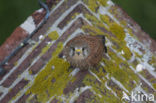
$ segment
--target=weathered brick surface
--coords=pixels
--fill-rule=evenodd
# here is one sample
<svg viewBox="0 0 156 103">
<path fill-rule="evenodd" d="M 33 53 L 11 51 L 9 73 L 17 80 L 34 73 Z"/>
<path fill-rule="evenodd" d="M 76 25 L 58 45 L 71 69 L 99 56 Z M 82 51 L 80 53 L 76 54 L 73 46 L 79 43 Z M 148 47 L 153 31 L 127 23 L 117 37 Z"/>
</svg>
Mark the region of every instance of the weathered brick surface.
<svg viewBox="0 0 156 103">
<path fill-rule="evenodd" d="M 51 55 L 56 48 L 59 41 L 60 42 L 64 42 L 70 34 L 71 34 L 78 28 L 82 25 L 80 21 L 82 19 L 80 18 L 74 23 L 73 24 L 70 28 L 71 29 L 69 29 L 63 33 L 61 37 L 51 46 L 47 52 L 48 53 L 46 53 L 38 60 L 39 61 L 35 63 L 30 69 L 31 70 L 33 74 L 36 74 L 41 68 L 42 70 L 42 67 L 47 63 L 45 62 L 51 58 Z"/>
<path fill-rule="evenodd" d="M 26 99 L 30 96 L 30 94 L 26 94 L 28 95 L 24 94 L 16 103 L 25 103 Z"/>
<path fill-rule="evenodd" d="M 52 40 L 48 39 L 50 38 L 44 38 L 46 39 L 42 41 L 39 46 L 36 47 L 33 52 L 30 52 L 32 53 L 28 56 L 27 57 L 21 64 L 12 74 L 13 75 L 11 75 L 4 81 L 2 85 L 5 87 L 7 87 L 11 85 L 21 73 L 23 73 L 24 70 L 28 68 L 31 64 L 34 58 L 38 56 L 41 52 L 42 48 L 46 45 L 47 45 L 47 42 Z"/>
<path fill-rule="evenodd" d="M 11 35 L 3 44 L 3 45 L 0 46 L 0 52 L 1 50 L 0 55 L 0 62 L 13 51 L 14 48 L 18 46 L 21 42 L 23 39 L 24 41 L 24 37 L 25 39 L 27 35 L 28 37 L 28 34 L 25 30 L 20 27 L 17 27 L 13 33 Z"/>
<path fill-rule="evenodd" d="M 156 48 L 155 47 L 156 41 L 151 38 L 148 34 L 144 32 L 138 24 L 129 16 L 128 15 L 122 8 L 117 5 L 113 6 L 112 7 L 113 15 L 115 15 L 120 21 L 125 20 L 127 23 L 128 21 L 129 26 L 131 26 L 136 29 L 133 29 L 134 34 L 135 34 L 142 43 L 146 45 L 146 42 L 143 41 L 151 41 L 150 46 L 151 47 L 149 47 L 152 52 L 156 54 Z M 117 11 L 120 13 L 115 13 Z"/>
<path fill-rule="evenodd" d="M 94 94 L 89 90 L 87 90 L 82 93 L 80 95 L 74 103 L 86 103 L 87 98 L 89 100 L 90 100 L 94 98 Z"/>
<path fill-rule="evenodd" d="M 45 12 L 44 8 L 42 12 L 39 12 L 37 11 L 32 14 L 32 16 L 34 19 L 35 24 L 37 25 L 41 22 L 44 17 L 46 13 L 46 10 Z"/>
<path fill-rule="evenodd" d="M 58 103 L 58 101 L 55 97 L 50 103 Z"/>
<path fill-rule="evenodd" d="M 46 4 L 48 5 L 49 9 L 51 9 L 51 7 L 56 5 L 57 3 L 61 1 L 62 0 L 46 0 Z"/>
<path fill-rule="evenodd" d="M 81 14 L 80 13 L 86 14 L 84 13 L 92 15 L 89 11 L 90 10 L 86 10 L 88 9 L 81 4 L 79 4 L 79 5 L 75 7 L 73 11 L 68 14 L 69 15 L 65 17 L 58 25 L 59 28 L 61 29 L 65 28 L 63 27 L 66 26 L 69 21 L 72 20 L 72 16 L 73 16 L 77 13 Z"/>
<path fill-rule="evenodd" d="M 1 100 L 0 99 L 0 103 L 8 103 L 11 98 L 15 96 L 16 96 L 16 95 L 20 90 L 24 88 L 24 85 L 25 87 L 28 83 L 28 81 L 23 79 L 15 86 L 15 87 L 11 89 L 7 95 Z"/>
<path fill-rule="evenodd" d="M 65 94 L 69 94 L 67 93 L 72 92 L 76 89 L 75 88 L 83 86 L 83 83 L 82 82 L 84 78 L 86 75 L 87 73 L 88 75 L 88 71 L 81 71 L 75 76 L 76 78 L 77 79 L 73 82 L 69 82 L 69 83 L 66 88 L 65 88 L 63 92 Z"/>
<path fill-rule="evenodd" d="M 80 0 L 64 0 L 63 2 L 60 0 L 47 0 L 46 2 L 49 8 L 52 8 L 51 11 L 54 10 L 45 24 L 35 33 L 31 39 L 35 43 L 36 47 L 31 51 L 29 52 L 27 56 L 17 68 L 9 75 L 8 74 L 13 67 L 15 67 L 15 63 L 24 55 L 27 50 L 34 46 L 33 44 L 28 44 L 19 51 L 14 57 L 9 60 L 9 64 L 2 66 L 7 70 L 7 74 L 0 78 L 4 82 L 0 81 L 0 85 L 4 87 L 8 90 L 11 89 L 4 97 L 0 99 L 0 103 L 6 103 L 12 99 L 13 97 L 17 99 L 15 102 L 18 103 L 43 103 L 51 98 L 50 103 L 65 103 L 73 101 L 75 103 L 82 103 L 93 102 L 97 103 L 102 100 L 106 102 L 112 101 L 113 102 L 122 102 L 121 98 L 123 94 L 124 89 L 128 89 L 126 87 L 124 88 L 109 78 L 114 77 L 118 82 L 123 83 L 118 79 L 124 79 L 123 75 L 128 78 L 127 83 L 131 89 L 134 89 L 139 83 L 143 83 L 140 88 L 144 89 L 148 93 L 152 93 L 155 95 L 156 90 L 152 87 L 156 82 L 155 76 L 148 71 L 149 69 L 138 72 L 130 70 L 129 66 L 132 66 L 135 70 L 139 63 L 143 65 L 144 58 L 140 56 L 135 55 L 136 53 L 132 50 L 128 55 L 131 57 L 135 56 L 133 61 L 133 59 L 126 61 L 122 51 L 122 47 L 125 42 L 119 41 L 118 35 L 115 33 L 119 31 L 113 31 L 109 30 L 109 26 L 114 25 L 110 23 L 117 23 L 110 15 L 117 19 L 120 25 L 121 25 L 126 29 L 131 29 L 133 34 L 131 35 L 136 35 L 143 42 L 136 41 L 132 45 L 136 48 L 138 45 L 138 50 L 145 55 L 147 54 L 146 45 L 143 41 L 147 39 L 151 41 L 151 47 L 151 51 L 154 52 L 154 46 L 152 46 L 156 42 L 151 39 L 140 29 L 139 25 L 134 22 L 123 10 L 115 5 L 110 5 L 112 6 L 106 8 L 111 11 L 104 11 L 111 14 L 108 15 L 110 21 L 102 21 L 100 16 L 101 10 L 95 10 L 95 12 L 85 0 L 80 2 Z M 57 72 L 53 73 L 52 69 L 52 75 L 41 74 L 40 75 L 40 71 L 46 69 L 42 67 L 47 65 L 53 56 L 52 55 L 58 47 L 59 42 L 64 43 L 70 38 L 80 34 L 103 35 L 103 34 L 107 37 L 108 54 L 105 54 L 103 59 L 97 68 L 93 69 L 90 71 L 79 71 L 73 76 L 71 76 L 70 72 L 67 76 L 69 80 L 68 81 L 64 80 L 64 76 L 59 82 L 60 76 Z M 26 93 L 17 95 L 26 85 L 29 87 L 28 90 L 31 90 L 31 85 L 26 84 L 31 83 L 29 84 L 37 83 L 33 81 L 40 78 L 42 80 L 37 84 L 41 86 L 35 91 L 29 91 L 29 94 Z M 45 15 L 45 10 L 32 13 L 36 27 L 41 22 Z M 56 31 L 59 35 L 59 38 L 57 40 L 53 41 L 47 36 L 48 32 Z M 13 45 L 13 41 L 17 40 L 16 45 L 19 44 L 22 39 L 26 37 L 26 36 L 17 37 L 19 39 L 11 39 L 9 46 Z M 43 48 L 47 46 L 48 42 L 52 42 L 53 43 L 46 52 L 42 54 Z M 53 87 L 58 86 L 57 93 L 49 94 L 54 88 L 50 88 L 50 92 L 48 86 L 50 85 Z M 63 50 L 57 54 L 60 60 L 65 60 L 63 56 Z M 20 82 L 15 85 L 16 86 L 12 88 L 9 87 L 18 79 L 22 79 Z M 13 35 L 19 35 L 18 33 L 22 32 L 21 27 L 20 30 L 16 30 Z M 5 53 L 0 53 L 0 55 L 4 55 L 0 60 L 10 53 L 8 51 Z M 0 50 L 4 48 L 8 44 L 6 43 L 0 47 Z M 64 71 L 62 72 L 68 74 L 68 72 L 74 71 L 74 68 L 68 67 L 73 69 L 66 72 Z M 54 9 L 58 3 L 62 2 L 57 9 Z M 53 83 L 51 84 L 43 85 L 48 81 L 47 80 Z M 97 3 L 96 9 L 100 9 L 99 5 L 103 6 Z M 39 39 L 40 35 L 44 36 L 44 39 Z M 59 87 L 63 85 L 66 87 L 60 89 Z M 144 34 L 140 38 L 139 33 Z M 48 79 L 54 75 L 57 77 Z M 123 24 L 120 22 L 127 22 L 127 24 Z M 145 82 L 147 80 L 152 86 Z M 125 72 L 129 72 L 130 75 L 127 75 Z M 40 93 L 44 88 L 45 92 Z M 135 79 L 131 75 L 136 75 Z M 117 93 L 117 98 L 116 96 L 112 93 Z M 41 94 L 44 98 L 39 98 Z M 44 75 L 46 75 L 45 78 L 41 78 Z M 14 49 L 15 46 L 10 49 L 8 50 Z M 119 71 L 115 70 L 119 67 Z M 129 51 L 124 51 L 125 54 Z M 111 68 L 113 64 L 115 67 Z M 28 79 L 26 81 L 23 77 Z M 140 43 L 144 43 L 141 46 Z M 24 72 L 24 75 L 20 75 Z M 89 1 L 94 2 L 94 0 Z M 106 23 L 109 22 L 110 25 Z M 0 97 L 4 94 L 2 93 Z M 142 77 L 137 76 L 141 75 Z M 48 95 L 48 98 L 45 96 Z M 61 75 L 66 76 L 62 74 Z"/>
</svg>

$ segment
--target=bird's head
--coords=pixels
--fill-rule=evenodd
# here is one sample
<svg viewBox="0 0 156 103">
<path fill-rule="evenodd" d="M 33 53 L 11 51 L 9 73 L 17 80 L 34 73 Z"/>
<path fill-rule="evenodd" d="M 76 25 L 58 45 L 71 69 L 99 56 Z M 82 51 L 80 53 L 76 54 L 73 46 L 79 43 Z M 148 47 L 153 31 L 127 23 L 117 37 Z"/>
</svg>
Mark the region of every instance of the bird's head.
<svg viewBox="0 0 156 103">
<path fill-rule="evenodd" d="M 70 49 L 69 56 L 75 60 L 80 60 L 84 59 L 88 56 L 89 52 L 89 50 L 87 46 L 83 45 L 74 45 L 76 46 L 71 46 Z"/>
</svg>

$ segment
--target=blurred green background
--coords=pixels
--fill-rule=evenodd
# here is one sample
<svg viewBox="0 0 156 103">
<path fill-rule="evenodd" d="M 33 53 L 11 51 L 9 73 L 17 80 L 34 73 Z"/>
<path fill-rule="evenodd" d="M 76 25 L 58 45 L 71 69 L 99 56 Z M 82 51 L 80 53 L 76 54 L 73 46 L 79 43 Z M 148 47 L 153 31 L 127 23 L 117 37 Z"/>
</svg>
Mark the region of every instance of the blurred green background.
<svg viewBox="0 0 156 103">
<path fill-rule="evenodd" d="M 142 29 L 146 32 L 153 38 L 156 40 L 156 0 L 111 0 L 113 1 L 117 4 L 125 10 L 123 11 L 126 11 L 130 17 L 131 17 L 140 25 Z"/>
<path fill-rule="evenodd" d="M 4 42 L 9 35 L 13 32 L 15 28 L 24 22 L 28 16 L 32 14 L 33 12 L 39 8 L 38 1 L 39 0 L 9 0 L 11 1 L 7 0 L 0 0 L 0 45 Z"/>
<path fill-rule="evenodd" d="M 25 21 L 27 17 L 33 13 L 33 12 L 39 8 L 38 1 L 36 0 L 9 0 L 11 1 L 4 0 L 0 0 L 0 45 L 4 42 L 9 35 L 13 32 L 15 28 Z M 122 7 L 140 26 L 141 24 L 142 29 L 149 34 L 152 38 L 156 39 L 156 29 L 155 31 L 156 25 L 156 0 L 112 0 L 116 3 Z"/>
</svg>

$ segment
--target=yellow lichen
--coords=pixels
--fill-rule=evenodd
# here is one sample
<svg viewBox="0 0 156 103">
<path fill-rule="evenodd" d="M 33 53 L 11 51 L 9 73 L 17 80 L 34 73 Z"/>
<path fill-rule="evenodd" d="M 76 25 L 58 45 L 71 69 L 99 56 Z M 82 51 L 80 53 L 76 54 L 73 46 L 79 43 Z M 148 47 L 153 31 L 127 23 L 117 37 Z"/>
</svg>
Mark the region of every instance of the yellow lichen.
<svg viewBox="0 0 156 103">
<path fill-rule="evenodd" d="M 123 40 L 125 38 L 125 34 L 124 30 L 122 26 L 116 23 L 111 23 L 110 25 L 109 23 L 110 30 L 114 35 L 115 33 L 115 35 L 119 40 Z"/>
<path fill-rule="evenodd" d="M 97 103 L 104 103 L 102 102 L 106 103 L 104 102 L 115 103 L 120 103 L 121 101 L 112 94 L 111 91 L 108 90 L 105 86 L 105 81 L 101 82 L 103 83 L 98 83 L 95 77 L 91 75 L 88 74 L 83 81 L 84 84 L 86 85 L 90 85 L 92 88 L 91 92 L 92 90 L 94 93 L 94 99 L 91 101 L 87 100 L 91 103 L 94 103 L 95 100 Z M 98 96 L 101 95 L 101 97 Z"/>
<path fill-rule="evenodd" d="M 30 71 L 28 71 L 30 75 L 32 75 L 32 71 L 28 70 Z"/>
<path fill-rule="evenodd" d="M 47 36 L 53 40 L 57 40 L 59 36 L 57 32 L 58 31 L 52 31 L 52 32 L 48 34 L 49 35 Z"/>
<path fill-rule="evenodd" d="M 101 35 L 106 34 L 99 29 L 92 26 L 86 25 L 88 26 L 84 26 L 82 27 L 84 31 L 88 31 L 90 35 Z"/>
<path fill-rule="evenodd" d="M 109 16 L 108 15 L 104 15 L 100 14 L 100 18 L 102 22 L 106 23 L 108 26 L 111 22 L 111 20 Z"/>
<path fill-rule="evenodd" d="M 156 57 L 152 56 L 148 62 L 150 64 L 156 67 Z"/>
<path fill-rule="evenodd" d="M 87 14 L 85 14 L 85 17 L 94 24 L 97 23 L 101 22 L 94 16 Z"/>
<path fill-rule="evenodd" d="M 97 4 L 97 0 L 84 0 L 87 5 L 88 3 L 88 7 L 94 12 L 96 12 L 98 8 L 99 5 Z"/>
<path fill-rule="evenodd" d="M 47 101 L 49 97 L 51 97 L 55 95 L 59 95 L 63 94 L 63 90 L 67 84 L 70 79 L 68 70 L 69 64 L 69 63 L 60 58 L 57 57 L 57 56 L 62 49 L 63 46 L 61 42 L 60 44 L 59 42 L 58 47 L 52 55 L 52 57 L 43 70 L 39 73 L 35 79 L 35 80 L 32 86 L 27 92 L 28 93 L 36 94 L 37 96 L 38 101 L 42 102 L 46 102 Z M 52 69 L 52 67 L 53 66 L 56 68 Z M 52 80 L 55 79 L 55 80 L 53 83 Z"/>
<path fill-rule="evenodd" d="M 156 83 L 154 83 L 153 86 L 156 90 Z"/>
<path fill-rule="evenodd" d="M 47 44 L 42 50 L 40 55 L 41 55 L 47 52 L 48 49 L 50 48 L 51 44 Z"/>
<path fill-rule="evenodd" d="M 116 55 L 116 54 L 109 50 L 108 53 L 111 58 L 111 60 L 107 60 L 103 59 L 103 63 L 104 62 L 106 66 L 105 67 L 106 72 L 110 73 L 112 77 L 113 76 L 114 77 L 123 84 L 126 88 L 126 89 L 131 90 L 135 87 L 135 85 L 131 86 L 128 85 L 130 85 L 130 81 L 134 80 L 137 81 L 139 80 L 135 73 L 131 70 L 128 66 L 127 62 L 123 60 L 117 56 Z M 126 67 L 121 67 L 120 69 L 119 65 L 122 64 L 127 65 Z"/>
<path fill-rule="evenodd" d="M 134 51 L 136 57 L 141 58 L 144 56 L 142 55 L 141 55 Z"/>
<path fill-rule="evenodd" d="M 100 5 L 105 6 L 109 5 L 107 3 L 108 0 L 83 0 L 93 12 L 97 12 L 97 10 L 99 6 Z"/>
<path fill-rule="evenodd" d="M 14 64 L 14 66 L 17 66 L 18 62 L 16 61 Z"/>
<path fill-rule="evenodd" d="M 130 50 L 127 46 L 123 47 L 122 46 L 122 50 L 124 51 L 124 54 L 122 54 L 123 58 L 124 56 L 126 60 L 129 60 L 132 56 L 132 54 Z"/>
<path fill-rule="evenodd" d="M 107 5 L 108 0 L 96 0 L 100 2 L 98 3 L 101 4 L 103 6 L 107 6 L 108 4 Z"/>
<path fill-rule="evenodd" d="M 131 58 L 132 54 L 130 50 L 126 45 L 126 43 L 124 39 L 125 38 L 125 34 L 124 30 L 122 26 L 118 24 L 113 21 L 111 21 L 110 17 L 106 15 L 100 15 L 101 21 L 103 21 L 101 22 L 96 18 L 94 17 L 92 17 L 87 14 L 86 16 L 88 20 L 89 19 L 92 23 L 93 21 L 95 26 L 84 26 L 82 27 L 84 31 L 86 31 L 91 35 L 104 35 L 110 39 L 111 41 L 116 43 L 116 45 L 113 45 L 113 49 L 114 48 L 119 52 L 123 51 L 125 53 L 121 55 L 124 57 L 125 57 L 126 60 L 129 60 Z M 106 33 L 100 30 L 99 28 L 104 28 L 109 31 L 113 33 L 117 38 L 113 37 L 112 37 Z M 109 27 L 108 29 L 102 22 L 106 23 Z"/>
</svg>

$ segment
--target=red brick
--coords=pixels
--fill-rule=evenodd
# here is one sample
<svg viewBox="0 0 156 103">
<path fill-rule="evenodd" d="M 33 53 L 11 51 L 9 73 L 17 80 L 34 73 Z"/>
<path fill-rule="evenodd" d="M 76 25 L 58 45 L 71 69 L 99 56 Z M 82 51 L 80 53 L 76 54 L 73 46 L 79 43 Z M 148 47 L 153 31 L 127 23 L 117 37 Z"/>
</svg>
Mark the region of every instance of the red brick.
<svg viewBox="0 0 156 103">
<path fill-rule="evenodd" d="M 25 103 L 25 102 L 30 95 L 31 94 L 26 95 L 25 93 L 16 103 Z"/>
<path fill-rule="evenodd" d="M 82 93 L 80 95 L 74 103 L 86 103 L 86 100 L 90 100 L 90 101 L 94 99 L 94 94 L 89 90 L 87 90 Z"/>
<path fill-rule="evenodd" d="M 83 19 L 82 18 L 78 18 L 72 25 L 69 29 L 65 31 L 61 37 L 53 44 L 50 48 L 38 61 L 39 62 L 37 62 L 28 70 L 32 71 L 33 75 L 34 74 L 38 73 L 47 62 L 51 57 L 52 52 L 57 48 L 57 44 L 60 42 L 64 42 L 68 37 L 70 35 L 76 30 L 82 26 L 82 23 Z"/>
<path fill-rule="evenodd" d="M 0 96 L 2 96 L 2 94 L 4 93 L 0 92 Z"/>
<path fill-rule="evenodd" d="M 34 19 L 35 24 L 38 25 L 43 19 L 46 13 L 46 11 L 44 10 L 41 12 L 39 12 L 37 11 L 32 14 L 32 16 Z"/>
<path fill-rule="evenodd" d="M 48 6 L 50 10 L 52 6 L 57 4 L 57 3 L 61 1 L 62 0 L 46 0 L 46 3 Z"/>
<path fill-rule="evenodd" d="M 44 40 L 39 44 L 41 45 L 38 45 L 30 55 L 26 58 L 14 72 L 1 84 L 5 87 L 8 87 L 15 81 L 19 74 L 20 76 L 21 72 L 22 74 L 24 70 L 28 68 L 31 64 L 33 59 L 39 55 L 42 49 L 46 44 L 47 46 L 46 42 L 50 41 L 50 38 L 45 38 L 45 40 Z"/>
<path fill-rule="evenodd" d="M 84 71 L 79 71 L 79 72 L 76 76 L 76 80 L 73 82 L 69 82 L 67 86 L 66 87 L 63 92 L 65 94 L 69 94 L 67 93 L 72 92 L 76 89 L 75 88 L 83 86 L 83 83 L 82 82 L 84 78 L 88 73 L 88 70 Z"/>
<path fill-rule="evenodd" d="M 22 79 L 15 87 L 10 90 L 12 91 L 8 91 L 10 92 L 0 101 L 0 103 L 8 103 L 10 99 L 14 97 L 14 95 L 15 97 L 17 93 L 27 85 L 29 81 Z"/>
<path fill-rule="evenodd" d="M 143 75 L 146 79 L 152 83 L 156 83 L 156 78 L 152 75 L 145 69 L 146 70 L 142 70 L 144 71 L 140 73 L 143 74 Z"/>
<path fill-rule="evenodd" d="M 50 103 L 58 103 L 58 101 L 55 97 Z"/>
<path fill-rule="evenodd" d="M 0 55 L 0 62 L 14 50 L 12 49 L 14 49 L 20 44 L 23 39 L 24 41 L 24 37 L 25 39 L 28 34 L 25 30 L 20 27 L 17 27 L 14 32 L 13 32 L 9 38 L 7 38 L 7 40 L 3 43 L 4 44 L 0 46 L 0 52 L 1 50 Z"/>
</svg>

